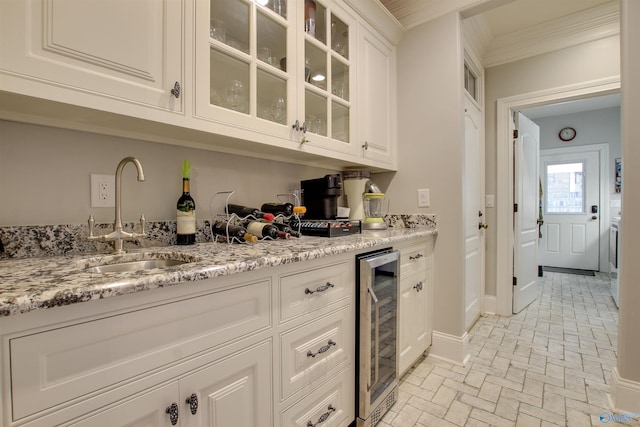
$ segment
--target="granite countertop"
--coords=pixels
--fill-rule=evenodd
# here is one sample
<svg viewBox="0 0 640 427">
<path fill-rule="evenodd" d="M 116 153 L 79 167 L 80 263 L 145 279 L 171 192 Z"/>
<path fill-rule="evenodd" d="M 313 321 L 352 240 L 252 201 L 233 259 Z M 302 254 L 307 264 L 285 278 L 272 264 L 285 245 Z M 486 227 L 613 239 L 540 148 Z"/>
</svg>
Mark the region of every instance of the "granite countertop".
<svg viewBox="0 0 640 427">
<path fill-rule="evenodd" d="M 66 305 L 121 295 L 193 281 L 234 274 L 380 246 L 389 245 L 411 238 L 437 234 L 433 229 L 393 229 L 381 231 L 365 231 L 361 234 L 332 238 L 303 236 L 299 239 L 264 241 L 252 244 L 201 243 L 191 246 L 173 246 L 132 250 L 124 255 L 94 254 L 56 256 L 42 258 L 12 259 L 0 260 L 0 316 L 8 316 L 46 308 Z M 115 273 L 96 273 L 85 271 L 87 267 L 108 263 L 143 260 L 151 258 L 178 258 L 188 263 L 164 269 Z"/>
</svg>

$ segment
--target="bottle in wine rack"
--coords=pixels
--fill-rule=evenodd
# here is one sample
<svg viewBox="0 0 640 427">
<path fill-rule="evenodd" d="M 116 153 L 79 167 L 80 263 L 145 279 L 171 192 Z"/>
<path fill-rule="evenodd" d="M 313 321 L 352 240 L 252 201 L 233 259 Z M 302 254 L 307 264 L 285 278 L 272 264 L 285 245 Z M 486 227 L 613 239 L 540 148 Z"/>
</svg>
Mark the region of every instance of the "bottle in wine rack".
<svg viewBox="0 0 640 427">
<path fill-rule="evenodd" d="M 287 233 L 289 233 L 292 237 L 296 237 L 297 238 L 301 237 L 301 233 L 293 229 L 293 228 L 286 224 L 277 222 L 273 222 L 272 224 L 277 227 L 280 231 Z"/>
<path fill-rule="evenodd" d="M 196 227 L 196 208 L 195 203 L 190 194 L 190 168 L 191 166 L 188 160 L 184 160 L 182 167 L 183 171 L 183 191 L 177 203 L 177 245 L 190 245 L 195 243 Z"/>
<path fill-rule="evenodd" d="M 261 207 L 261 211 L 273 214 L 274 215 L 279 215 L 290 216 L 294 214 L 303 214 L 307 211 L 305 206 L 297 206 L 287 202 L 288 203 L 264 203 Z"/>
<path fill-rule="evenodd" d="M 274 220 L 274 215 L 270 213 L 266 213 L 261 211 L 256 208 L 235 204 L 228 204 L 225 209 L 227 214 L 235 214 L 241 218 L 249 216 L 253 216 L 257 219 L 263 218 L 269 221 Z"/>
<path fill-rule="evenodd" d="M 212 228 L 213 234 L 223 236 L 225 240 L 227 239 L 232 242 L 234 237 L 240 242 L 247 242 L 254 243 L 258 241 L 258 237 L 252 234 L 248 233 L 244 227 L 236 225 L 229 224 L 225 221 L 216 221 Z"/>
<path fill-rule="evenodd" d="M 279 230 L 276 226 L 269 222 L 253 221 L 249 221 L 246 225 L 247 232 L 261 238 L 269 237 L 273 239 L 279 238 L 284 239 L 288 239 L 292 236 L 290 234 Z"/>
</svg>

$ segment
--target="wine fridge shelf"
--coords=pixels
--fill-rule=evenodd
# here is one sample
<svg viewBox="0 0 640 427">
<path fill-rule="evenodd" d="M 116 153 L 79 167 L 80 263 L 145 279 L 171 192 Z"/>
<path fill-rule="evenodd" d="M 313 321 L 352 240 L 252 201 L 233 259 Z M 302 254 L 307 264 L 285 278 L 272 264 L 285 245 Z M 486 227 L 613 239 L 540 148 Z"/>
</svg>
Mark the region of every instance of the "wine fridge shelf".
<svg viewBox="0 0 640 427">
<path fill-rule="evenodd" d="M 214 193 L 209 202 L 209 207 L 211 219 L 210 224 L 210 230 L 213 242 L 230 244 L 234 243 L 247 244 L 251 243 L 233 236 L 229 236 L 229 225 L 238 225 L 243 226 L 244 223 L 252 220 L 257 221 L 260 219 L 253 215 L 241 216 L 234 213 L 229 213 L 228 206 L 231 198 L 235 191 L 223 191 Z M 288 216 L 280 214 L 275 216 L 272 222 L 288 223 L 291 228 L 295 227 L 295 231 L 300 235 L 301 222 L 297 213 Z M 226 231 L 225 235 L 218 234 L 214 232 L 214 225 L 220 221 L 226 222 Z M 293 193 L 282 193 L 275 196 L 281 201 L 284 197 L 293 198 L 296 206 L 300 205 L 300 201 L 297 195 Z M 273 240 L 277 240 L 269 236 L 258 237 L 258 241 Z M 292 226 L 292 222 L 297 225 Z"/>
</svg>

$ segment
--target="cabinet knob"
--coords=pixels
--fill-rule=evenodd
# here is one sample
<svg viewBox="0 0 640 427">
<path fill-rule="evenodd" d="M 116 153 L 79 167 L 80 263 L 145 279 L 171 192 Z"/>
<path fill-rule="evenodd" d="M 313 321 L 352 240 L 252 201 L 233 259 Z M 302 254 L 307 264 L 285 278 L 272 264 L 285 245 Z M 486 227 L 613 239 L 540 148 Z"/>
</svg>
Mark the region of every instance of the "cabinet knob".
<svg viewBox="0 0 640 427">
<path fill-rule="evenodd" d="M 198 407 L 198 399 L 196 394 L 192 392 L 191 396 L 186 399 L 186 403 L 189 404 L 191 414 L 194 415 L 197 413 Z"/>
<path fill-rule="evenodd" d="M 423 283 L 421 280 L 420 282 L 416 284 L 413 288 L 416 289 L 417 292 L 421 292 L 419 291 L 423 290 Z"/>
<path fill-rule="evenodd" d="M 418 253 L 414 256 L 409 256 L 409 260 L 416 260 L 424 256 L 422 253 Z"/>
<path fill-rule="evenodd" d="M 368 145 L 369 147 L 368 141 L 365 141 L 363 145 L 362 143 L 362 147 L 364 150 L 368 150 Z"/>
<path fill-rule="evenodd" d="M 176 98 L 179 98 L 181 93 L 181 87 L 179 83 L 180 82 L 175 82 L 174 86 L 170 91 L 172 95 Z"/>
<path fill-rule="evenodd" d="M 331 413 L 336 411 L 335 407 L 334 406 L 330 404 L 327 409 L 327 413 L 326 411 L 318 420 L 315 424 L 311 421 L 308 421 L 306 426 L 309 427 L 315 427 L 324 422 L 328 419 L 331 414 Z"/>
<path fill-rule="evenodd" d="M 169 415 L 169 420 L 170 418 L 171 425 L 176 425 L 178 421 L 178 417 L 179 409 L 177 403 L 173 403 L 168 407 L 167 407 L 165 412 Z"/>
</svg>

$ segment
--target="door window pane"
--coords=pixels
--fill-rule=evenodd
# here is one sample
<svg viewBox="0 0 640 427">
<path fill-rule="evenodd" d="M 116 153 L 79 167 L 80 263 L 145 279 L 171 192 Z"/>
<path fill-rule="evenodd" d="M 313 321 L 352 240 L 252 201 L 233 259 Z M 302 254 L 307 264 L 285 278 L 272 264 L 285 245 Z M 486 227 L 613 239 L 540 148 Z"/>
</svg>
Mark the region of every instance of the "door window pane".
<svg viewBox="0 0 640 427">
<path fill-rule="evenodd" d="M 545 201 L 546 213 L 556 214 L 559 213 L 585 213 L 585 207 L 584 196 L 585 192 L 584 169 L 584 162 L 576 163 L 552 164 L 546 165 L 546 188 Z"/>
</svg>

